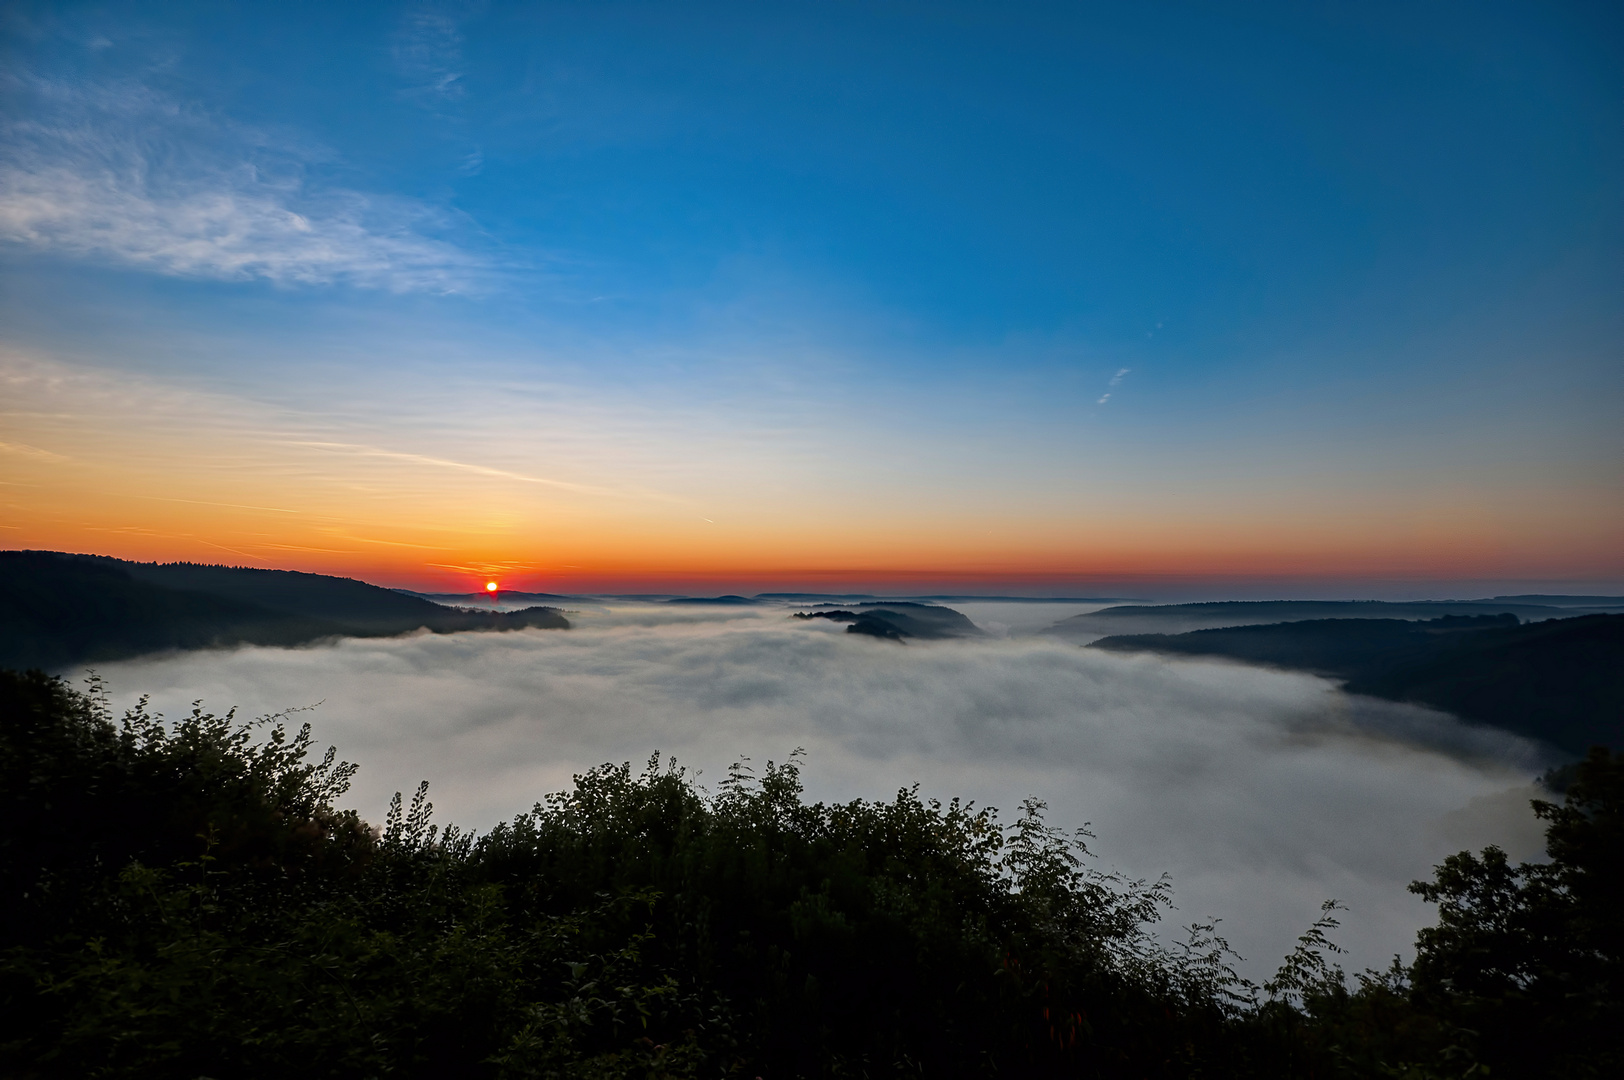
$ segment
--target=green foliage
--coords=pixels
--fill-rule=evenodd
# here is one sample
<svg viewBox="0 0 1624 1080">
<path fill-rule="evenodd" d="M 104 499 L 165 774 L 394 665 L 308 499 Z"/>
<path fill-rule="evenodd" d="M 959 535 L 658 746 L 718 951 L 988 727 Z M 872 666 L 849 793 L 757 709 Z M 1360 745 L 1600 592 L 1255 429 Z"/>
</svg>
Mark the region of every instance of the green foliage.
<svg viewBox="0 0 1624 1080">
<path fill-rule="evenodd" d="M 1441 909 L 1415 968 L 1361 975 L 1352 989 L 1333 963 L 1334 903 L 1262 992 L 1234 975 L 1227 946 L 1209 925 L 1169 949 L 1152 934 L 1169 901 L 1167 882 L 1125 881 L 1092 868 L 1084 841 L 1050 827 L 1034 800 L 1006 825 L 990 809 L 924 800 L 911 788 L 887 802 L 806 803 L 794 757 L 755 776 L 743 762 L 710 793 L 672 762 L 600 767 L 484 836 L 434 827 L 424 785 L 374 830 L 335 806 L 354 771 L 331 753 L 311 764 L 309 728 L 290 734 L 283 716 L 248 724 L 200 710 L 167 724 L 140 705 L 115 723 L 102 698 L 37 674 L 0 673 L 0 793 L 11 826 L 0 836 L 0 880 L 6 899 L 0 990 L 0 1070 L 25 1075 L 144 1076 L 832 1077 L 904 1074 L 1114 1077 L 1391 1075 L 1396 1076 L 1539 1075 L 1482 1029 L 1516 1031 L 1515 1009 L 1551 1051 L 1537 1066 L 1551 1076 L 1598 1074 L 1611 1059 L 1594 1026 L 1616 1019 L 1618 762 L 1599 756 L 1580 766 L 1564 807 L 1549 806 L 1553 863 L 1512 869 L 1493 853 L 1455 856 L 1423 890 Z"/>
<path fill-rule="evenodd" d="M 1414 975 L 1417 997 L 1471 1034 L 1465 1043 L 1483 1059 L 1517 1075 L 1598 1076 L 1624 1073 L 1624 1008 L 1620 1008 L 1624 956 L 1624 758 L 1597 747 L 1575 769 L 1562 806 L 1539 800 L 1534 809 L 1547 823 L 1548 862 L 1511 865 L 1502 851 L 1491 846 L 1478 856 L 1463 852 L 1445 860 L 1433 882 L 1415 884 L 1411 889 L 1438 906 L 1438 924 L 1420 932 Z"/>
<path fill-rule="evenodd" d="M 1563 806 L 1536 800 L 1533 808 L 1547 823 L 1547 861 L 1513 866 L 1499 848 L 1454 854 L 1437 867 L 1432 881 L 1412 883 L 1411 890 L 1438 907 L 1437 924 L 1419 932 L 1414 964 L 1361 974 L 1354 990 L 1323 955 L 1335 949 L 1320 930 L 1335 928 L 1325 920 L 1305 937 L 1267 990 L 1296 996 L 1297 1007 L 1264 1006 L 1259 1019 L 1290 1032 L 1292 1052 L 1349 1076 L 1389 1076 L 1426 1080 L 1449 1077 L 1570 1078 L 1616 1076 L 1624 1072 L 1624 1009 L 1621 1005 L 1621 960 L 1624 956 L 1624 759 L 1598 747 L 1572 769 Z"/>
</svg>

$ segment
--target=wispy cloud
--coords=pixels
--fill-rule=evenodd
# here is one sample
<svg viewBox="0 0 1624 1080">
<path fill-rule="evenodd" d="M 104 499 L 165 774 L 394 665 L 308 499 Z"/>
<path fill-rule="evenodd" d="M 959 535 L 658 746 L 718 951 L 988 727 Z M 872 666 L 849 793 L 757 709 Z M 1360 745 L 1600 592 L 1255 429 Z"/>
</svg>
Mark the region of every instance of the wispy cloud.
<svg viewBox="0 0 1624 1080">
<path fill-rule="evenodd" d="M 246 509 L 267 512 L 291 514 L 300 513 L 296 510 L 247 504 L 157 496 L 136 495 L 135 497 L 156 501 L 171 502 L 195 505 L 205 505 L 239 509 Z"/>
<path fill-rule="evenodd" d="M 315 183 L 309 174 L 323 154 L 214 117 L 139 84 L 77 85 L 24 75 L 9 79 L 22 119 L 0 125 L 0 240 L 72 258 L 94 259 L 179 276 L 228 280 L 263 280 L 285 285 L 345 284 L 395 291 L 467 292 L 491 272 L 486 260 L 432 233 L 451 230 L 451 217 L 415 201 Z"/>
<path fill-rule="evenodd" d="M 65 462 L 71 459 L 63 455 L 26 444 L 5 442 L 0 441 L 0 453 L 23 457 L 39 461 L 56 462 Z"/>
<path fill-rule="evenodd" d="M 402 380 L 373 394 L 377 413 L 349 411 L 350 394 L 335 392 L 278 401 L 266 393 L 238 394 L 204 383 L 95 367 L 0 347 L 0 458 L 14 471 L 52 469 L 71 459 L 78 482 L 110 485 L 124 500 L 220 507 L 288 518 L 289 528 L 315 528 L 320 521 L 376 521 L 357 511 L 356 498 L 395 500 L 410 492 L 409 517 L 438 532 L 447 524 L 439 511 L 425 509 L 433 500 L 458 498 L 475 481 L 507 508 L 591 504 L 609 513 L 664 513 L 693 502 L 683 471 L 702 468 L 679 461 L 663 473 L 656 465 L 673 463 L 665 431 L 639 445 L 635 420 L 616 426 L 608 404 L 570 395 L 557 402 L 518 402 L 492 415 L 489 387 L 442 383 L 431 402 Z M 423 539 L 364 529 L 330 540 L 371 545 L 373 535 L 392 542 Z M 419 546 L 442 550 L 432 538 Z"/>
<path fill-rule="evenodd" d="M 502 469 L 414 453 L 395 451 L 359 444 L 306 440 L 296 440 L 288 444 L 367 457 L 383 458 L 449 469 L 461 470 L 482 475 L 553 487 L 583 493 L 606 495 L 615 495 L 621 493 L 606 488 L 535 476 Z"/>
<path fill-rule="evenodd" d="M 1119 369 L 1108 381 L 1108 386 L 1112 388 L 1119 386 L 1124 378 L 1132 369 L 1124 367 Z M 1096 400 L 1098 405 L 1104 405 L 1112 398 L 1112 392 L 1109 390 Z"/>
<path fill-rule="evenodd" d="M 403 15 L 394 42 L 393 55 L 397 69 L 407 82 L 409 95 L 443 101 L 457 101 L 465 96 L 461 24 L 470 12 L 468 4 L 421 3 L 412 6 Z"/>
</svg>

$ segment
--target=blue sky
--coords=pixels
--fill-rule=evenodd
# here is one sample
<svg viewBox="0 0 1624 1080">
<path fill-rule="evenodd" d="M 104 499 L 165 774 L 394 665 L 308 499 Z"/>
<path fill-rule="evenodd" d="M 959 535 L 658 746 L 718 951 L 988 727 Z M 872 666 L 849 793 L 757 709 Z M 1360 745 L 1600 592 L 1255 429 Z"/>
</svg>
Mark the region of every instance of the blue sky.
<svg viewBox="0 0 1624 1080">
<path fill-rule="evenodd" d="M 96 462 L 129 460 L 112 433 L 86 441 L 47 397 L 68 373 L 124 393 L 206 392 L 239 431 L 321 430 L 314 442 L 591 487 L 645 493 L 642 510 L 558 505 L 557 490 L 470 494 L 509 556 L 540 521 L 568 518 L 574 531 L 539 566 L 626 534 L 625 566 L 711 566 L 845 509 L 877 524 L 895 558 L 972 571 L 1125 572 L 1148 535 L 1183 534 L 1182 546 L 1152 543 L 1146 566 L 1368 574 L 1341 514 L 1384 536 L 1381 572 L 1466 576 L 1606 581 L 1622 577 L 1619 432 L 1624 143 L 1620 16 L 1612 5 L 282 4 L 10 5 L 5 16 L 4 159 L 0 172 L 0 338 L 29 401 L 8 419 L 14 485 L 41 487 L 42 452 L 82 465 L 74 491 L 246 484 L 155 460 L 121 481 Z M 406 492 L 455 497 L 425 480 L 351 476 L 345 450 L 320 482 L 378 496 L 344 528 L 421 529 Z M 11 512 L 46 540 L 93 527 L 25 493 Z M 836 542 L 793 549 L 793 566 L 879 566 L 871 552 Z M 738 523 L 732 542 L 675 539 L 676 520 Z M 318 466 L 288 464 L 264 493 L 284 497 Z"/>
</svg>

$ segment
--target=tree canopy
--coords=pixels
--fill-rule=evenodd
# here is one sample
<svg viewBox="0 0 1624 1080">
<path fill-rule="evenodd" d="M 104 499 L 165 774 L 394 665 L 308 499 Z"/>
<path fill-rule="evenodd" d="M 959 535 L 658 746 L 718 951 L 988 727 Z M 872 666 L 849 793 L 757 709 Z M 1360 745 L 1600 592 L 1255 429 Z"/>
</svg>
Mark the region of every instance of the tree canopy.
<svg viewBox="0 0 1624 1080">
<path fill-rule="evenodd" d="M 672 761 L 602 766 L 483 836 L 434 826 L 425 786 L 375 828 L 337 806 L 355 769 L 330 752 L 313 762 L 310 730 L 282 716 L 247 723 L 201 710 L 167 723 L 141 705 L 115 720 L 103 698 L 41 674 L 0 673 L 0 797 L 10 820 L 0 834 L 2 1067 L 23 1075 L 166 1076 L 817 1077 L 908 1074 L 1108 1077 L 1602 1075 L 1617 1067 L 1621 760 L 1598 750 L 1577 767 L 1563 805 L 1545 804 L 1551 861 L 1511 868 L 1496 850 L 1454 856 L 1416 890 L 1440 907 L 1411 967 L 1346 980 L 1334 963 L 1334 904 L 1263 988 L 1239 979 L 1212 927 L 1191 927 L 1170 946 L 1154 931 L 1168 906 L 1168 882 L 1124 881 L 1092 867 L 1084 835 L 1057 831 L 1032 800 L 1007 822 L 991 809 L 924 799 L 911 788 L 884 802 L 807 803 L 795 758 L 754 773 L 742 762 L 711 792 Z"/>
</svg>

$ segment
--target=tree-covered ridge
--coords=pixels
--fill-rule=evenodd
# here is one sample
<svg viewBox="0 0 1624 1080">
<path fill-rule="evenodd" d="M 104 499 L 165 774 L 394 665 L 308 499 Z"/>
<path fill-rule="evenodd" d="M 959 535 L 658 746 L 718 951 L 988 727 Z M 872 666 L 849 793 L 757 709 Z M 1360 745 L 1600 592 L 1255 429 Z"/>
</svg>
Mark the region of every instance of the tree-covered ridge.
<svg viewBox="0 0 1624 1080">
<path fill-rule="evenodd" d="M 309 762 L 310 735 L 275 717 L 253 725 L 201 711 L 166 725 L 139 707 L 115 721 L 101 699 L 39 674 L 0 673 L 0 781 L 9 828 L 0 836 L 3 953 L 0 1068 L 22 1075 L 174 1076 L 813 1077 L 860 1075 L 1145 1077 L 1399 1075 L 1604 1075 L 1619 1062 L 1608 1031 L 1617 1014 L 1621 760 L 1599 751 L 1578 768 L 1564 807 L 1552 807 L 1550 868 L 1506 868 L 1495 852 L 1453 858 L 1427 888 L 1442 912 L 1414 967 L 1348 984 L 1328 962 L 1331 911 L 1265 988 L 1237 979 L 1209 927 L 1169 949 L 1151 934 L 1167 902 L 1167 884 L 1121 881 L 1091 868 L 1082 840 L 1047 826 L 1035 802 L 1006 824 L 992 810 L 927 801 L 907 789 L 888 802 L 806 803 L 793 759 L 752 776 L 742 765 L 711 793 L 671 763 L 601 767 L 487 835 L 435 830 L 424 791 L 375 829 L 335 807 L 354 769 L 334 757 Z"/>
<path fill-rule="evenodd" d="M 1520 624 L 1514 615 L 1447 616 L 1423 621 L 1391 619 L 1330 619 L 1208 629 L 1179 634 L 1116 635 L 1095 641 L 1088 647 L 1110 651 L 1217 657 L 1303 670 L 1346 680 L 1347 691 L 1434 706 L 1475 722 L 1491 724 L 1581 755 L 1593 744 L 1624 746 L 1624 615 L 1598 614 Z"/>
<path fill-rule="evenodd" d="M 180 563 L 135 563 L 106 557 L 32 551 L 4 551 L 0 553 L 0 666 L 60 670 L 74 665 L 168 650 L 249 644 L 288 646 L 339 636 L 392 636 L 423 629 L 439 632 L 570 627 L 567 618 L 555 607 L 534 607 L 511 613 L 453 608 L 350 579 L 290 571 Z"/>
<path fill-rule="evenodd" d="M 822 619 L 847 624 L 847 632 L 900 642 L 913 638 L 925 640 L 961 638 L 981 636 L 984 632 L 960 612 L 940 605 L 901 601 L 859 603 L 851 608 L 826 608 L 810 612 L 796 612 L 792 617 L 799 620 Z"/>
<path fill-rule="evenodd" d="M 1530 622 L 1595 614 L 1624 613 L 1624 597 L 1545 594 L 1458 601 L 1302 600 L 1212 601 L 1193 603 L 1145 605 L 1137 604 L 1120 605 L 1063 619 L 1048 630 L 1061 637 L 1091 639 L 1109 635 L 1181 634 L 1199 630 L 1311 621 L 1360 619 L 1431 620 L 1446 616 L 1474 617 L 1509 614 Z"/>
</svg>

